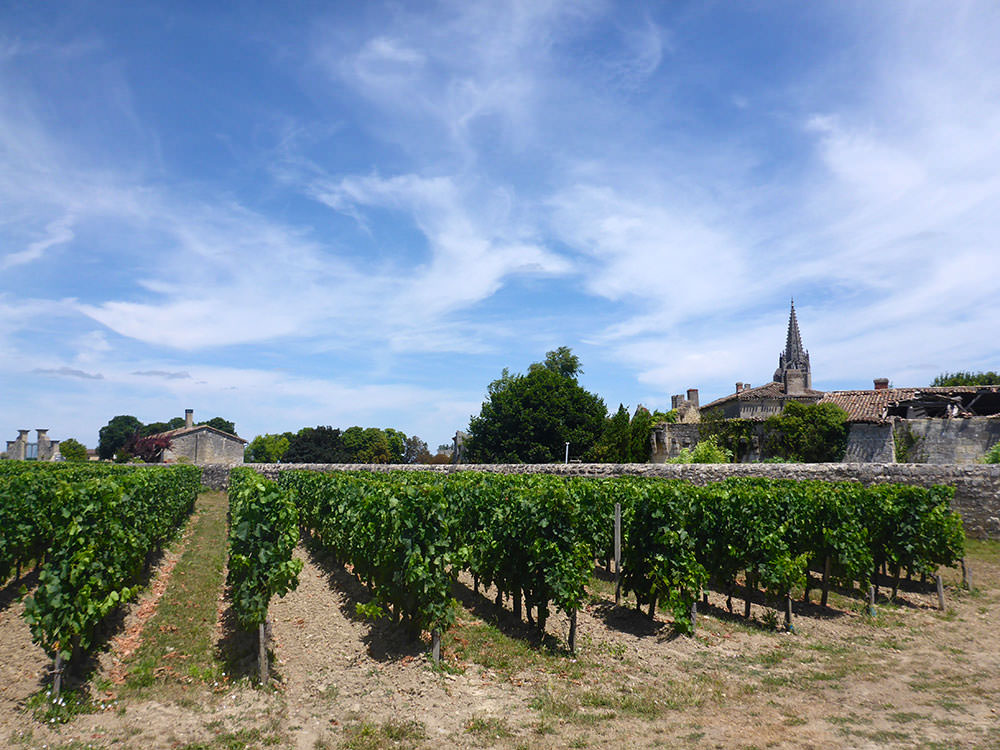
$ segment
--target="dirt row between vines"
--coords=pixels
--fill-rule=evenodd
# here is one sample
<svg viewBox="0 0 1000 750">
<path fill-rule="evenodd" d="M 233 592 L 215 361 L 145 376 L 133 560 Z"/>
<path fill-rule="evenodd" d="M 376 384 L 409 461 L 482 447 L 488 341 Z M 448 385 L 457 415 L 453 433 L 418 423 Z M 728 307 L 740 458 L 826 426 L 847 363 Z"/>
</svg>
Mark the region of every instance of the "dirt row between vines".
<svg viewBox="0 0 1000 750">
<path fill-rule="evenodd" d="M 473 593 L 471 580 L 462 577 L 453 591 L 460 604 L 458 622 L 444 637 L 442 666 L 429 663 L 427 635 L 416 641 L 388 622 L 371 623 L 356 617 L 356 604 L 367 601 L 367 592 L 353 577 L 300 547 L 296 554 L 305 562 L 298 589 L 272 604 L 276 686 L 264 691 L 252 685 L 254 642 L 235 628 L 222 608 L 210 634 L 216 645 L 214 670 L 188 674 L 181 667 L 191 654 L 162 653 L 149 686 L 118 686 L 110 679 L 114 653 L 101 654 L 87 684 L 104 710 L 76 715 L 65 724 L 40 722 L 26 703 L 42 688 L 50 661 L 31 641 L 19 601 L 0 603 L 0 741 L 11 747 L 68 748 L 104 747 L 210 749 L 285 747 L 312 750 L 327 748 L 619 747 L 792 748 L 983 748 L 1000 746 L 1000 617 L 1000 544 L 973 544 L 970 558 L 977 591 L 960 591 L 958 571 L 946 571 L 948 610 L 938 612 L 935 592 L 911 587 L 869 619 L 859 599 L 834 593 L 830 612 L 797 604 L 794 635 L 774 631 L 771 611 L 755 602 L 751 621 L 728 614 L 723 595 L 712 593 L 695 638 L 673 637 L 667 615 L 660 613 L 654 623 L 628 606 L 615 607 L 612 584 L 597 570 L 586 609 L 579 613 L 579 650 L 575 657 L 564 652 L 568 621 L 559 614 L 550 618 L 546 640 L 493 604 L 493 591 Z"/>
</svg>

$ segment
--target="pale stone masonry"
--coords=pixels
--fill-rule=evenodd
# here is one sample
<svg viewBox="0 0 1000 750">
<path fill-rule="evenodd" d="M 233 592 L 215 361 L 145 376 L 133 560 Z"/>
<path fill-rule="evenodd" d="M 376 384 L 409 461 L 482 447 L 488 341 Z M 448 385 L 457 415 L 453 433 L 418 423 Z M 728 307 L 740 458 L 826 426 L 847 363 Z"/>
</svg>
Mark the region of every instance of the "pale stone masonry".
<svg viewBox="0 0 1000 750">
<path fill-rule="evenodd" d="M 402 470 L 447 473 L 458 471 L 476 471 L 507 474 L 546 474 L 591 477 L 636 476 L 683 480 L 699 485 L 735 477 L 859 482 L 863 484 L 896 483 L 921 486 L 946 485 L 956 488 L 952 506 L 962 517 L 966 532 L 970 537 L 1000 540 L 1000 465 L 941 465 L 874 463 L 828 463 L 824 464 L 516 464 L 401 465 L 313 464 L 250 464 L 246 465 L 271 479 L 284 470 L 308 470 L 328 472 L 349 470 L 388 471 Z M 218 489 L 228 487 L 229 464 L 204 466 L 202 484 Z"/>
</svg>

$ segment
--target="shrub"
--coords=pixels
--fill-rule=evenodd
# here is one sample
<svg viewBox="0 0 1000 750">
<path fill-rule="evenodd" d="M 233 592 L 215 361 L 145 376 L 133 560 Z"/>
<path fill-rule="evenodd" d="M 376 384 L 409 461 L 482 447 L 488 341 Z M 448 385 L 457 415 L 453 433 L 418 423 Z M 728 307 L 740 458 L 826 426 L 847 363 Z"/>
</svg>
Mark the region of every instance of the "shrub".
<svg viewBox="0 0 1000 750">
<path fill-rule="evenodd" d="M 684 448 L 677 457 L 670 459 L 668 463 L 731 463 L 733 459 L 733 452 L 718 445 L 715 435 L 702 440 L 692 449 Z"/>
<path fill-rule="evenodd" d="M 983 462 L 989 464 L 1000 464 L 1000 442 L 998 442 L 988 450 L 983 458 Z"/>
</svg>

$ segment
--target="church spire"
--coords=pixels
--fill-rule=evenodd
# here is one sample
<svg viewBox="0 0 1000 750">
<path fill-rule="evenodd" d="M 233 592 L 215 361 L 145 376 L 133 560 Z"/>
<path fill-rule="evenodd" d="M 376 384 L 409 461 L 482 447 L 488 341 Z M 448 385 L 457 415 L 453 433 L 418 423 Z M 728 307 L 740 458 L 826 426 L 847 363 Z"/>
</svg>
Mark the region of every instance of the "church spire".
<svg viewBox="0 0 1000 750">
<path fill-rule="evenodd" d="M 792 298 L 787 332 L 785 354 L 786 359 L 790 361 L 794 361 L 799 359 L 804 350 L 802 344 L 801 338 L 794 305 L 794 299 Z"/>
<path fill-rule="evenodd" d="M 774 374 L 773 381 L 785 384 L 787 379 L 786 375 L 789 370 L 801 371 L 804 375 L 804 384 L 807 389 L 811 388 L 811 372 L 808 351 L 803 347 L 793 299 L 792 298 L 787 331 L 785 351 L 779 355 L 779 365 Z"/>
</svg>

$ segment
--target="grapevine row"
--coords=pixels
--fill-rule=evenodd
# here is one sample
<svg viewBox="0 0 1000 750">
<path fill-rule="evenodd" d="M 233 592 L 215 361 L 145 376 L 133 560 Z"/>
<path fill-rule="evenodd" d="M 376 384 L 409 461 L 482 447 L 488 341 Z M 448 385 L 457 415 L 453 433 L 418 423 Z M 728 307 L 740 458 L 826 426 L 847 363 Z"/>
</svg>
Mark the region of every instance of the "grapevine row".
<svg viewBox="0 0 1000 750">
<path fill-rule="evenodd" d="M 44 558 L 35 592 L 25 600 L 25 616 L 35 641 L 56 659 L 56 693 L 61 664 L 90 646 L 98 625 L 112 609 L 136 595 L 138 580 L 149 555 L 171 536 L 191 509 L 200 487 L 200 470 L 194 467 L 147 468 L 107 472 L 111 467 L 96 467 L 68 472 L 46 470 L 11 472 L 0 483 L 0 495 L 12 502 L 13 514 L 20 514 L 20 523 L 4 528 L 0 546 L 5 550 L 4 566 L 9 570 L 11 561 Z"/>
</svg>

